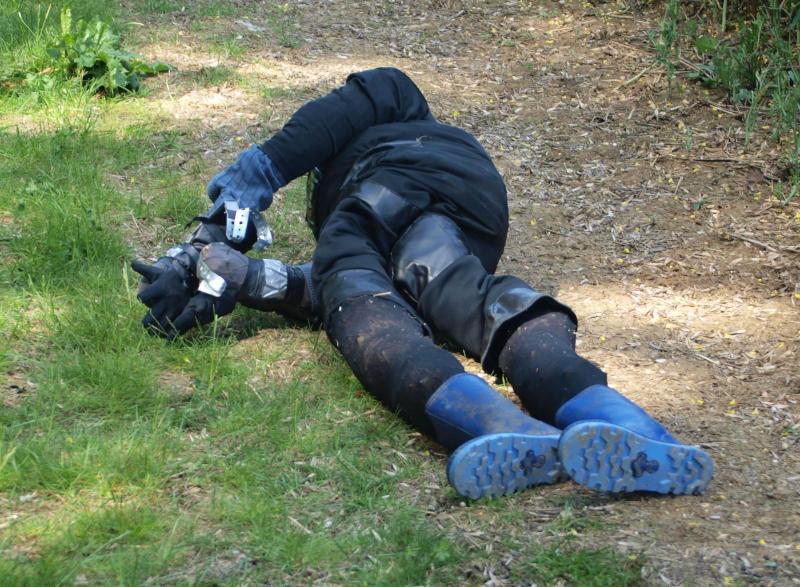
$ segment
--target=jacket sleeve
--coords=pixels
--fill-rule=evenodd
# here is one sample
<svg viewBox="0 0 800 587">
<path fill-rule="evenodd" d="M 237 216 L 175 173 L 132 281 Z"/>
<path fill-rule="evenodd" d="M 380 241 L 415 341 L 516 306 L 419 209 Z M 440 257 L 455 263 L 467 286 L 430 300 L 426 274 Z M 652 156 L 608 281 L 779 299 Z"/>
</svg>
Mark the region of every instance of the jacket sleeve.
<svg viewBox="0 0 800 587">
<path fill-rule="evenodd" d="M 305 104 L 295 113 L 281 130 L 260 146 L 276 166 L 287 182 L 319 166 L 342 150 L 352 139 L 371 126 L 388 123 L 432 119 L 426 99 L 411 79 L 400 70 L 393 68 L 378 68 L 349 75 L 345 85 L 320 98 Z"/>
</svg>

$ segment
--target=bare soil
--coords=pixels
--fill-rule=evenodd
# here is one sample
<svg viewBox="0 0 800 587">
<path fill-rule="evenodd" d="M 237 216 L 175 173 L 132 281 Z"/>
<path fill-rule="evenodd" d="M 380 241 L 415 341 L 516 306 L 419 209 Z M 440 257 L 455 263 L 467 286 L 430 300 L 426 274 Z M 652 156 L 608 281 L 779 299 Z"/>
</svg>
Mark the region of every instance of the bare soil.
<svg viewBox="0 0 800 587">
<path fill-rule="evenodd" d="M 531 517 L 531 539 L 538 539 L 537 523 L 554 518 L 554 505 L 573 499 L 593 519 L 610 524 L 610 532 L 581 531 L 582 544 L 645 555 L 648 583 L 710 585 L 743 582 L 768 585 L 800 584 L 800 406 L 800 310 L 800 205 L 783 205 L 772 196 L 774 182 L 783 176 L 769 128 L 757 128 L 747 143 L 742 114 L 715 92 L 676 79 L 670 93 L 664 73 L 653 67 L 647 32 L 656 28 L 659 14 L 649 8 L 617 4 L 449 1 L 397 2 L 299 0 L 288 4 L 287 31 L 300 45 L 283 48 L 263 17 L 246 22 L 264 30 L 222 19 L 215 22 L 248 49 L 239 58 L 209 57 L 201 39 L 188 32 L 177 42 L 155 37 L 145 51 L 180 66 L 174 77 L 223 63 L 246 75 L 292 92 L 266 98 L 239 88 L 198 88 L 175 99 L 169 85 L 152 89 L 167 117 L 201 124 L 203 158 L 226 163 L 241 146 L 231 135 L 262 138 L 278 128 L 300 103 L 341 83 L 349 71 L 390 64 L 406 70 L 424 90 L 438 119 L 472 131 L 495 159 L 509 187 L 511 228 L 501 271 L 519 275 L 571 305 L 580 317 L 579 349 L 609 373 L 610 382 L 663 421 L 677 436 L 708 448 L 718 468 L 709 492 L 701 497 L 657 498 L 638 496 L 614 499 L 567 484 L 531 493 L 519 502 L 521 516 Z M 433 515 L 468 525 L 457 509 L 431 505 Z M 506 584 L 500 567 L 486 575 L 494 585 Z"/>
</svg>

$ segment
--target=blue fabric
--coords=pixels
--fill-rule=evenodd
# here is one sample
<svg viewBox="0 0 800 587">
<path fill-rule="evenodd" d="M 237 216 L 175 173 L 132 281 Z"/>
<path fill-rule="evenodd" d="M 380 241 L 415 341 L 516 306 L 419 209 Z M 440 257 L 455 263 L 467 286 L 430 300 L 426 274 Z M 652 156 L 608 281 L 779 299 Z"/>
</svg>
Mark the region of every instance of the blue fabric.
<svg viewBox="0 0 800 587">
<path fill-rule="evenodd" d="M 260 211 L 266 210 L 271 204 L 274 192 L 283 187 L 286 183 L 277 168 L 266 154 L 258 146 L 254 146 L 241 153 L 236 162 L 213 177 L 208 185 L 207 192 L 210 199 L 215 202 L 233 201 L 237 202 L 240 208 L 248 208 Z"/>
</svg>

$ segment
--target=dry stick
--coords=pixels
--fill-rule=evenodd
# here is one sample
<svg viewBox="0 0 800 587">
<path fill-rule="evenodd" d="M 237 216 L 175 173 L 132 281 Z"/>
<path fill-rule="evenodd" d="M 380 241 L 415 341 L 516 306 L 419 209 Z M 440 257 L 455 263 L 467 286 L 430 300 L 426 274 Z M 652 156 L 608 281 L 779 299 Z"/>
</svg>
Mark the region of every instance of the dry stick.
<svg viewBox="0 0 800 587">
<path fill-rule="evenodd" d="M 653 69 L 657 64 L 655 61 L 648 66 L 633 77 L 619 85 L 615 90 L 618 90 L 629 85 L 633 83 L 643 76 L 646 73 Z"/>
<path fill-rule="evenodd" d="M 726 233 L 732 238 L 744 241 L 762 248 L 771 252 L 779 252 L 781 251 L 795 253 L 800 253 L 800 247 L 777 247 L 736 233 Z"/>
<path fill-rule="evenodd" d="M 761 173 L 767 179 L 776 180 L 779 179 L 770 174 L 767 168 L 767 161 L 744 161 L 739 159 L 729 158 L 712 158 L 690 157 L 681 157 L 668 153 L 659 153 L 658 156 L 670 158 L 679 161 L 705 163 L 733 163 L 738 165 L 755 169 Z"/>
<path fill-rule="evenodd" d="M 287 516 L 288 520 L 293 524 L 304 532 L 310 535 L 314 533 L 313 532 L 292 516 Z"/>
</svg>

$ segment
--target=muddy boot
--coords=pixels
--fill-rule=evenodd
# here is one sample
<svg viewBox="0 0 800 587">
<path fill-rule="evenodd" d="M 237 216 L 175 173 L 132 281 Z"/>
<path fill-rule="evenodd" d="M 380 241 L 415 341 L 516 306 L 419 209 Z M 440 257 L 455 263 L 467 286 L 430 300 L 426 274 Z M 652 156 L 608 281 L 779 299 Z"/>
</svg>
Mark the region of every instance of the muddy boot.
<svg viewBox="0 0 800 587">
<path fill-rule="evenodd" d="M 448 480 L 460 495 L 474 499 L 486 496 L 496 497 L 513 493 L 535 485 L 553 483 L 561 479 L 561 469 L 557 456 L 557 449 L 560 430 L 527 416 L 511 401 L 503 396 L 482 379 L 474 375 L 462 373 L 447 379 L 429 399 L 426 405 L 426 413 L 433 424 L 437 441 L 454 451 L 449 460 L 447 470 Z"/>
<path fill-rule="evenodd" d="M 564 429 L 559 445 L 559 455 L 565 471 L 576 482 L 592 489 L 614 493 L 643 491 L 678 495 L 703 493 L 713 477 L 714 465 L 710 456 L 700 448 L 683 444 L 670 435 L 665 428 L 642 409 L 615 390 L 603 385 L 593 385 L 566 402 L 556 413 L 555 423 Z"/>
</svg>

